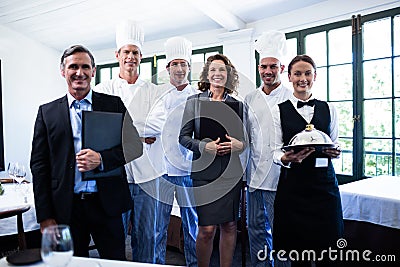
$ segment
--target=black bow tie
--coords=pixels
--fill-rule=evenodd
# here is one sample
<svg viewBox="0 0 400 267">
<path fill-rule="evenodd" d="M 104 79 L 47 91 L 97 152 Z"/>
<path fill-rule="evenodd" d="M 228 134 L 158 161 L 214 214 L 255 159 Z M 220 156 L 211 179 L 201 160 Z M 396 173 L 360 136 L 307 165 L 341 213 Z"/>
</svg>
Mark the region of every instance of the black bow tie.
<svg viewBox="0 0 400 267">
<path fill-rule="evenodd" d="M 313 107 L 315 104 L 315 99 L 311 99 L 313 100 L 310 100 L 306 102 L 298 101 L 297 104 L 297 108 L 300 108 L 304 106 L 305 105 L 307 105 Z"/>
</svg>

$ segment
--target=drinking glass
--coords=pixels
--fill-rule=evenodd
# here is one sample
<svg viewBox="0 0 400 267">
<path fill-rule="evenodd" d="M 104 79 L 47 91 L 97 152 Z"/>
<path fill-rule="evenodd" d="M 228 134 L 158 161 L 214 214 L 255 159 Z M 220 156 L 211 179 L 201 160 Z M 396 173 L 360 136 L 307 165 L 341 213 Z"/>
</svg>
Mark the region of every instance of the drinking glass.
<svg viewBox="0 0 400 267">
<path fill-rule="evenodd" d="M 16 181 L 15 178 L 15 163 L 13 162 L 9 162 L 8 165 L 7 169 L 7 173 L 8 173 L 10 179 L 11 177 L 12 181 L 12 182 L 14 185 L 14 190 L 16 190 L 16 184 L 14 184 Z"/>
<path fill-rule="evenodd" d="M 8 164 L 7 171 L 10 177 L 10 178 L 14 179 L 14 174 L 15 164 L 13 162 L 9 162 Z"/>
<path fill-rule="evenodd" d="M 15 180 L 20 186 L 23 181 L 24 181 L 26 174 L 26 169 L 24 165 L 20 163 L 16 162 L 14 166 L 14 178 Z"/>
<path fill-rule="evenodd" d="M 73 243 L 69 226 L 65 225 L 52 225 L 44 229 L 42 236 L 41 255 L 43 260 L 47 266 L 52 267 L 64 267 L 68 265 L 73 255 Z"/>
</svg>

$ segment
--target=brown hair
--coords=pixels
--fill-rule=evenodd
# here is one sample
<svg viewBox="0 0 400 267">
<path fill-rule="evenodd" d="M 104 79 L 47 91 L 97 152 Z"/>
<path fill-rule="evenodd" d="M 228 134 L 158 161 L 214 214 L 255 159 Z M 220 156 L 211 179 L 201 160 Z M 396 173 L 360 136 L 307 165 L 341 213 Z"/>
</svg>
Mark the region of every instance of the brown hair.
<svg viewBox="0 0 400 267">
<path fill-rule="evenodd" d="M 225 63 L 227 70 L 228 75 L 227 76 L 227 81 L 225 85 L 225 90 L 228 94 L 232 94 L 233 92 L 237 93 L 237 87 L 239 83 L 239 77 L 237 71 L 231 62 L 225 55 L 221 54 L 218 54 L 208 57 L 206 62 L 201 72 L 200 76 L 200 80 L 198 83 L 198 89 L 201 91 L 206 91 L 210 89 L 210 83 L 207 77 L 209 69 L 210 63 L 216 60 L 221 60 Z"/>
<path fill-rule="evenodd" d="M 294 64 L 298 62 L 303 61 L 308 63 L 311 64 L 314 69 L 315 72 L 316 70 L 316 65 L 312 58 L 309 56 L 304 54 L 302 55 L 298 55 L 294 57 L 291 61 L 288 66 L 288 72 L 289 76 L 291 74 L 291 70 Z"/>
</svg>

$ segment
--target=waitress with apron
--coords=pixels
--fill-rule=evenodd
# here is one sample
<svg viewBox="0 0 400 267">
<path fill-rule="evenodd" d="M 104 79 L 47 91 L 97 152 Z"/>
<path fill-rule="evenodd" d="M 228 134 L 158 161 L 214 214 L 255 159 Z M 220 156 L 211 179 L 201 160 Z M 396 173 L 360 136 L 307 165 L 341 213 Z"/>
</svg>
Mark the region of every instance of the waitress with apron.
<svg viewBox="0 0 400 267">
<path fill-rule="evenodd" d="M 327 102 L 318 100 L 312 96 L 311 89 L 316 77 L 316 66 L 313 60 L 307 55 L 300 55 L 293 58 L 288 67 L 289 80 L 293 84 L 294 92 L 290 99 L 276 106 L 273 115 L 275 132 L 274 161 L 282 166 L 274 206 L 275 211 L 273 241 L 273 247 L 276 252 L 281 250 L 285 253 L 275 254 L 275 266 L 312 266 L 330 266 L 336 266 L 337 262 L 330 260 L 328 253 L 323 254 L 322 250 L 338 249 L 336 243 L 343 235 L 343 223 L 341 203 L 337 180 L 331 159 L 339 157 L 341 152 L 338 148 L 326 148 L 320 151 L 311 146 L 298 151 L 293 149 L 285 152 L 281 150 L 282 146 L 287 146 L 292 137 L 305 129 L 307 125 L 313 124 L 315 128 L 326 133 L 335 144 L 338 138 L 338 122 L 335 108 Z"/>
</svg>

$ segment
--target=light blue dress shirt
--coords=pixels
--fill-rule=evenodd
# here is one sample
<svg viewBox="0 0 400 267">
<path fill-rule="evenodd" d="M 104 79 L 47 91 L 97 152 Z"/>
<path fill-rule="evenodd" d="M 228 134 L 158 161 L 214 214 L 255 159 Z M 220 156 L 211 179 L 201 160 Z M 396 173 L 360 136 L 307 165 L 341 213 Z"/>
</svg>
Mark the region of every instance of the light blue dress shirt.
<svg viewBox="0 0 400 267">
<path fill-rule="evenodd" d="M 81 129 L 82 131 L 82 121 L 81 119 L 83 110 L 92 111 L 92 90 L 90 90 L 87 96 L 83 99 L 79 101 L 74 98 L 71 94 L 67 94 L 70 116 L 70 121 L 73 135 L 74 147 L 75 154 L 79 152 L 82 148 Z M 82 181 L 82 176 L 78 169 L 77 165 L 75 165 L 75 174 L 74 193 L 87 192 L 97 192 L 96 181 Z"/>
</svg>

